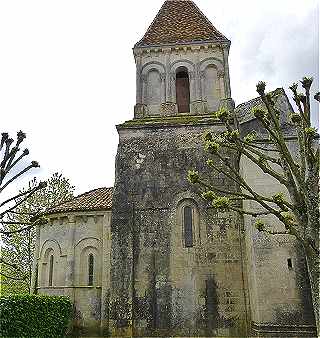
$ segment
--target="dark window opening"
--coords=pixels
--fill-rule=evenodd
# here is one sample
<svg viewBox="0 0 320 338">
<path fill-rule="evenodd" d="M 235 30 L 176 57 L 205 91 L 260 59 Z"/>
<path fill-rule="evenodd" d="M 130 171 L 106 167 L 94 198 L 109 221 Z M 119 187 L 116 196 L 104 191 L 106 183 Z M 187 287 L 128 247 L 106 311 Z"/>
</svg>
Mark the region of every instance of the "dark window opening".
<svg viewBox="0 0 320 338">
<path fill-rule="evenodd" d="M 49 261 L 49 286 L 53 286 L 53 269 L 54 261 L 54 257 L 55 256 L 51 255 Z"/>
<path fill-rule="evenodd" d="M 94 274 L 94 258 L 93 254 L 89 254 L 88 259 L 88 286 L 93 286 Z"/>
<path fill-rule="evenodd" d="M 184 227 L 185 247 L 193 247 L 193 223 L 192 208 L 188 206 L 186 207 L 184 207 L 184 216 L 183 214 Z"/>
<path fill-rule="evenodd" d="M 288 269 L 291 270 L 293 268 L 292 259 L 290 258 L 287 259 Z"/>
<path fill-rule="evenodd" d="M 176 100 L 178 108 L 178 112 L 181 113 L 186 113 L 190 111 L 190 87 L 188 71 L 185 67 L 181 67 L 177 69 L 176 78 Z"/>
</svg>

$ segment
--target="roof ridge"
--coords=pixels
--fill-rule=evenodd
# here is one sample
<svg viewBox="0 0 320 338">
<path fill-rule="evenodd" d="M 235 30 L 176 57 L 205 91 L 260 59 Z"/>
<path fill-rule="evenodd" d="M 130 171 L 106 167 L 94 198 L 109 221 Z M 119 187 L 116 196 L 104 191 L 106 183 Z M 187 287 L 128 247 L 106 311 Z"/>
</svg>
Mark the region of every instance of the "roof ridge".
<svg viewBox="0 0 320 338">
<path fill-rule="evenodd" d="M 166 0 L 162 5 L 160 9 L 158 11 L 155 17 L 149 26 L 147 30 L 143 36 L 134 46 L 135 47 L 137 47 L 144 39 L 147 34 L 151 29 L 151 28 L 156 21 L 160 15 L 161 11 L 164 6 L 165 2 L 170 1 L 174 1 L 172 0 Z"/>
<path fill-rule="evenodd" d="M 135 48 L 152 46 L 156 46 L 176 44 L 190 44 L 204 42 L 225 42 L 230 44 L 230 42 L 213 24 L 192 0 L 166 0 L 163 4 L 143 36 L 134 46 Z"/>
<path fill-rule="evenodd" d="M 262 98 L 259 96 L 256 97 L 251 99 L 247 101 L 243 102 L 238 105 L 237 105 L 235 109 L 236 109 L 244 105 L 246 105 L 250 103 L 252 103 L 259 100 L 260 99 Z M 285 92 L 284 88 L 280 87 L 279 87 L 275 89 L 270 91 L 269 93 L 274 94 L 275 94 L 279 91 L 280 92 L 284 92 L 285 94 Z"/>
<path fill-rule="evenodd" d="M 73 197 L 58 204 L 52 206 L 45 211 L 48 212 L 49 212 L 58 208 L 60 208 L 68 204 L 80 199 L 82 197 L 84 197 L 93 193 L 100 190 L 113 190 L 113 187 L 98 187 L 100 188 L 95 188 L 83 193 Z"/>
</svg>

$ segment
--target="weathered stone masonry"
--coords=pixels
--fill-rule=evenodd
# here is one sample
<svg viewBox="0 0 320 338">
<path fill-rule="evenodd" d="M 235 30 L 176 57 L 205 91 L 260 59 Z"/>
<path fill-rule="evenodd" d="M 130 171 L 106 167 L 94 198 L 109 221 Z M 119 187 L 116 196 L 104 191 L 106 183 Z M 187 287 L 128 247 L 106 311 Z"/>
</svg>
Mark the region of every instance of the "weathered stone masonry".
<svg viewBox="0 0 320 338">
<path fill-rule="evenodd" d="M 182 124 L 177 126 L 133 126 L 118 126 L 120 140 L 116 166 L 117 172 L 113 203 L 112 224 L 111 317 L 113 328 L 127 328 L 133 325 L 137 335 L 150 335 L 157 332 L 177 335 L 226 333 L 238 335 L 245 334 L 246 320 L 245 280 L 242 221 L 233 213 L 217 214 L 202 201 L 197 193 L 186 180 L 186 168 L 195 168 L 200 171 L 205 171 L 205 157 L 202 142 L 203 132 L 209 128 L 215 132 L 222 128 L 218 125 L 187 126 Z M 189 249 L 184 246 L 181 204 L 191 205 L 194 209 L 194 246 Z M 232 184 L 224 178 L 216 176 L 214 180 L 218 186 L 223 187 Z M 124 313 L 128 316 L 126 321 L 123 316 Z"/>
</svg>

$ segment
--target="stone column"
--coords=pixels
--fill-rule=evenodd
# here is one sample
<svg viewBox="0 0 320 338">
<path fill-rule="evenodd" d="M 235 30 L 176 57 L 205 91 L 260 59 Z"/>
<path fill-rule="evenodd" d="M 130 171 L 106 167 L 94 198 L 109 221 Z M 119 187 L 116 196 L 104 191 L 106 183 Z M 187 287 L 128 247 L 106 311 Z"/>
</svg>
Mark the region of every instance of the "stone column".
<svg viewBox="0 0 320 338">
<path fill-rule="evenodd" d="M 160 73 L 161 89 L 161 103 L 165 103 L 166 101 L 166 74 L 164 73 Z"/>
<path fill-rule="evenodd" d="M 65 285 L 68 295 L 70 298 L 73 303 L 75 301 L 74 296 L 74 292 L 73 287 L 75 286 L 74 283 L 74 274 L 75 258 L 74 249 L 75 251 L 74 245 L 74 241 L 76 225 L 76 221 L 74 216 L 70 215 L 69 217 L 68 215 L 68 232 L 66 241 L 67 243 L 66 248 L 67 246 L 67 255 L 66 268 L 65 281 Z"/>
<path fill-rule="evenodd" d="M 219 85 L 220 91 L 220 99 L 226 98 L 225 85 L 224 83 L 225 73 L 223 70 L 219 70 L 217 74 L 218 78 Z"/>
<path fill-rule="evenodd" d="M 111 259 L 111 221 L 111 212 L 107 212 L 103 217 L 102 224 L 102 267 L 101 265 L 102 273 L 102 281 L 101 304 L 101 335 L 105 334 L 109 328 L 108 325 L 108 316 L 110 297 L 110 276 L 111 270 L 110 272 L 111 266 L 110 267 Z"/>
<path fill-rule="evenodd" d="M 166 70 L 165 68 L 166 75 L 166 79 L 165 83 L 166 87 L 166 91 L 165 98 L 166 102 L 172 102 L 171 97 L 171 90 L 170 85 L 171 87 L 170 69 L 170 50 L 166 50 L 165 59 L 165 64 Z"/>
<path fill-rule="evenodd" d="M 191 72 L 189 72 L 190 91 L 190 103 L 196 101 L 196 89 L 195 72 L 193 71 Z"/>
<path fill-rule="evenodd" d="M 169 78 L 170 93 L 169 102 L 177 103 L 176 102 L 176 88 L 175 86 L 176 76 L 175 72 L 171 72 Z"/>
<path fill-rule="evenodd" d="M 201 100 L 205 101 L 205 71 L 200 71 L 200 77 L 199 81 L 200 85 L 200 96 Z"/>
<path fill-rule="evenodd" d="M 148 88 L 147 75 L 143 75 L 145 74 L 141 75 L 142 91 L 142 98 L 141 103 L 143 104 L 147 104 L 148 90 Z"/>
<path fill-rule="evenodd" d="M 136 104 L 141 104 L 142 102 L 142 89 L 141 72 L 141 56 L 136 56 Z"/>
<path fill-rule="evenodd" d="M 229 66 L 228 62 L 229 50 L 229 46 L 224 46 L 223 49 L 224 67 L 225 76 L 224 77 L 224 86 L 225 90 L 224 90 L 226 99 L 227 98 L 231 98 L 231 88 L 230 83 Z"/>
</svg>

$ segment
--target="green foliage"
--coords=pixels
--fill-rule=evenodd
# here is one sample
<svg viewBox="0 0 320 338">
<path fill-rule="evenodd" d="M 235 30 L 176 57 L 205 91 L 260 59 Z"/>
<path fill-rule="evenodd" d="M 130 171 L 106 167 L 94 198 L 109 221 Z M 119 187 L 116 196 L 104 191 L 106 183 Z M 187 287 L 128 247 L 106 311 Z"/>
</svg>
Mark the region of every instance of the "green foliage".
<svg viewBox="0 0 320 338">
<path fill-rule="evenodd" d="M 212 206 L 216 209 L 220 210 L 221 211 L 228 211 L 230 206 L 230 199 L 228 197 L 224 196 L 220 197 L 218 197 L 213 200 L 212 202 Z"/>
<path fill-rule="evenodd" d="M 294 215 L 290 212 L 282 212 L 281 215 L 285 218 L 286 222 L 287 223 L 291 225 L 295 225 L 295 219 Z"/>
<path fill-rule="evenodd" d="M 233 131 L 226 133 L 226 137 L 229 142 L 234 143 L 238 138 L 239 140 L 240 134 L 241 133 L 237 130 L 233 130 Z"/>
<path fill-rule="evenodd" d="M 205 150 L 213 154 L 218 152 L 220 148 L 220 144 L 218 142 L 214 141 L 207 141 L 205 144 Z"/>
<path fill-rule="evenodd" d="M 213 201 L 217 196 L 216 195 L 213 191 L 209 191 L 202 193 L 202 198 L 209 201 Z"/>
<path fill-rule="evenodd" d="M 253 114 L 257 119 L 261 119 L 265 118 L 267 114 L 265 110 L 259 108 L 255 108 L 254 110 L 253 108 Z"/>
<path fill-rule="evenodd" d="M 295 124 L 300 124 L 302 119 L 300 115 L 300 114 L 295 113 L 290 115 L 291 121 Z"/>
<path fill-rule="evenodd" d="M 259 81 L 256 87 L 257 91 L 261 96 L 264 95 L 265 90 L 266 86 L 266 83 L 262 81 Z"/>
<path fill-rule="evenodd" d="M 265 223 L 261 220 L 257 220 L 255 224 L 255 228 L 259 231 L 261 232 L 265 230 Z"/>
<path fill-rule="evenodd" d="M 248 143 L 251 143 L 255 141 L 256 139 L 257 134 L 256 131 L 251 131 L 251 132 L 247 134 L 244 138 L 244 141 Z"/>
<path fill-rule="evenodd" d="M 197 171 L 191 170 L 189 171 L 188 172 L 188 177 L 187 175 L 188 180 L 191 184 L 195 184 L 199 182 L 199 173 Z"/>
<path fill-rule="evenodd" d="M 312 78 L 314 77 L 303 77 L 302 81 L 300 81 L 302 85 L 303 88 L 307 90 L 309 90 L 310 89 L 314 79 Z"/>
<path fill-rule="evenodd" d="M 231 116 L 229 111 L 227 110 L 225 109 L 227 108 L 222 107 L 220 110 L 215 113 L 215 117 L 219 119 L 223 122 L 225 122 L 229 119 L 230 119 Z"/>
<path fill-rule="evenodd" d="M 18 223 L 32 223 L 35 225 L 27 231 L 12 234 L 8 237 L 3 237 L 2 257 L 5 261 L 18 267 L 17 270 L 3 263 L 1 273 L 4 275 L 2 279 L 2 295 L 21 293 L 30 293 L 29 285 L 30 287 L 33 259 L 33 254 L 35 246 L 36 232 L 36 226 L 46 222 L 46 218 L 42 215 L 46 209 L 70 199 L 73 197 L 74 188 L 67 179 L 58 173 L 54 173 L 46 182 L 42 189 L 36 192 L 17 207 L 15 213 L 8 215 L 8 220 L 14 223 L 3 226 L 5 231 L 15 231 L 21 227 Z M 35 178 L 29 182 L 27 189 L 22 189 L 20 192 L 33 189 L 39 184 L 38 180 Z"/>
<path fill-rule="evenodd" d="M 23 295 L 12 295 L 10 296 L 4 296 L 0 297 L 0 336 L 4 338 L 64 338 L 72 313 L 72 304 L 68 297 L 59 296 L 45 296 Z"/>
<path fill-rule="evenodd" d="M 212 159 L 208 159 L 206 162 L 209 167 L 212 167 L 214 165 L 214 161 Z"/>
<path fill-rule="evenodd" d="M 311 137 L 316 136 L 317 132 L 317 129 L 312 127 L 308 127 L 310 128 L 305 128 L 305 131 L 306 135 L 311 136 Z"/>
<path fill-rule="evenodd" d="M 275 203 L 279 204 L 283 204 L 285 201 L 284 194 L 281 192 L 278 193 L 273 195 L 272 198 Z"/>
</svg>

